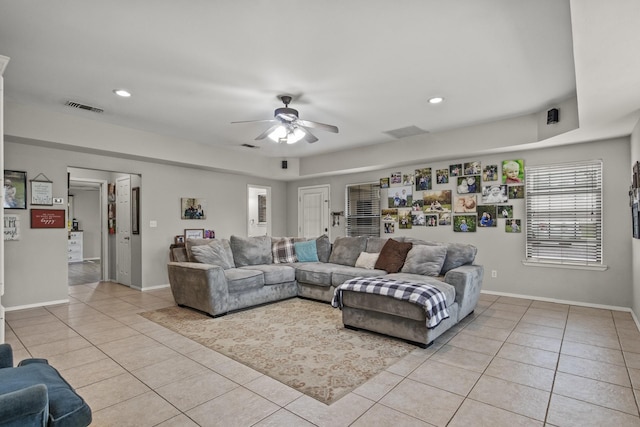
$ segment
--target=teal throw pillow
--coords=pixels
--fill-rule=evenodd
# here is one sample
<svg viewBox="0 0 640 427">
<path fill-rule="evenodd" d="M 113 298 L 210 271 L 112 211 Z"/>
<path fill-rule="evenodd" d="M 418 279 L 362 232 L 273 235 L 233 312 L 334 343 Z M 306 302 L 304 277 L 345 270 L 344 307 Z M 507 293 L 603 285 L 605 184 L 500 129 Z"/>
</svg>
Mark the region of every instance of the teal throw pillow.
<svg viewBox="0 0 640 427">
<path fill-rule="evenodd" d="M 297 256 L 298 262 L 318 262 L 319 260 L 317 251 L 316 240 L 309 240 L 311 241 L 297 242 L 294 243 L 295 248 L 295 252 Z"/>
</svg>

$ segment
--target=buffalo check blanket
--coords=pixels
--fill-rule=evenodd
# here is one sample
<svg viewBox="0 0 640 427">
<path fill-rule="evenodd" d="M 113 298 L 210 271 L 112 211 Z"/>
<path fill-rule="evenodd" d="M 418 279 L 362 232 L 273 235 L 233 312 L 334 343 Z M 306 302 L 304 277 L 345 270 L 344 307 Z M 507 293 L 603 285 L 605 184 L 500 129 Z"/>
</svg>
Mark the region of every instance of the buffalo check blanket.
<svg viewBox="0 0 640 427">
<path fill-rule="evenodd" d="M 443 320 L 449 318 L 449 314 L 446 307 L 445 294 L 432 285 L 387 279 L 380 277 L 357 277 L 343 283 L 336 288 L 332 302 L 332 306 L 336 308 L 343 308 L 342 293 L 344 290 L 382 295 L 391 297 L 420 305 L 426 310 L 427 328 L 434 328 Z"/>
</svg>

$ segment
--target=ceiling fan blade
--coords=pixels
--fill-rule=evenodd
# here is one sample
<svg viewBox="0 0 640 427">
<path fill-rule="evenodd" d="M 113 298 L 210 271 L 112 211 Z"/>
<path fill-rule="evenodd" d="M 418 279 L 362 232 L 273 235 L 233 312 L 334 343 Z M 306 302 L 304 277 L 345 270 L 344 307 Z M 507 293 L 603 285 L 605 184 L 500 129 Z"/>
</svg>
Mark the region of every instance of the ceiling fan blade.
<svg viewBox="0 0 640 427">
<path fill-rule="evenodd" d="M 275 124 L 262 133 L 257 137 L 256 136 L 255 140 L 261 140 L 265 138 L 272 132 L 281 125 L 279 124 Z"/>
<path fill-rule="evenodd" d="M 235 121 L 231 122 L 231 124 L 250 123 L 259 123 L 270 122 L 274 122 L 277 120 L 273 119 L 267 119 L 263 120 L 257 120 L 239 121 Z"/>
<path fill-rule="evenodd" d="M 305 131 L 305 135 L 303 138 L 306 142 L 311 143 L 318 141 L 318 138 L 313 135 L 309 130 L 305 128 L 304 131 Z"/>
<path fill-rule="evenodd" d="M 322 123 L 298 119 L 297 122 L 301 126 L 314 128 L 331 132 L 336 133 L 338 133 L 338 127 L 337 127 L 333 125 L 324 124 Z"/>
</svg>

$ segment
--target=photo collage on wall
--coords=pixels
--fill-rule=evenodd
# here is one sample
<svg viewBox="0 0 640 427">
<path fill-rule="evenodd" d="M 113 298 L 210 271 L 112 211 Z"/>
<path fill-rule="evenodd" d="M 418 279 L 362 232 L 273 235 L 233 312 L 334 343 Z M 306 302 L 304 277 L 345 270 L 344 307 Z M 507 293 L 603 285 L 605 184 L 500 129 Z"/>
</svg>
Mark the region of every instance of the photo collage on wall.
<svg viewBox="0 0 640 427">
<path fill-rule="evenodd" d="M 387 192 L 388 209 L 382 209 L 382 219 L 385 234 L 393 234 L 397 230 L 410 229 L 414 227 L 452 227 L 454 232 L 474 232 L 479 228 L 496 228 L 504 226 L 505 233 L 519 233 L 522 229 L 521 219 L 513 217 L 513 200 L 525 198 L 524 176 L 524 159 L 515 160 L 505 160 L 500 164 L 483 165 L 478 161 L 451 164 L 448 169 L 434 169 L 427 167 L 416 169 L 411 174 L 400 171 L 391 173 L 389 177 L 380 178 L 380 187 Z"/>
</svg>

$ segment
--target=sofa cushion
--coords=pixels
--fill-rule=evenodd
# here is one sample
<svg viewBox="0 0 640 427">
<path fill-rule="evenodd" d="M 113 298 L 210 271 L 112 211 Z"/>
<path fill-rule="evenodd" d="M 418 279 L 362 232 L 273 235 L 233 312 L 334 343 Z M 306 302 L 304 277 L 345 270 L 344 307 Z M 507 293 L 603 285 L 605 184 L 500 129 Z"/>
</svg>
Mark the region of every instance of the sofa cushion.
<svg viewBox="0 0 640 427">
<path fill-rule="evenodd" d="M 230 239 L 230 245 L 232 250 L 235 266 L 240 267 L 248 265 L 271 264 L 273 259 L 272 255 L 271 238 L 268 236 L 242 237 L 232 235 Z"/>
<path fill-rule="evenodd" d="M 379 256 L 379 253 L 374 253 L 362 252 L 359 256 L 356 262 L 355 267 L 363 268 L 368 269 L 374 269 L 377 260 Z"/>
<path fill-rule="evenodd" d="M 80 397 L 58 372 L 58 371 L 42 359 L 27 359 L 22 361 L 19 367 L 0 369 L 0 395 L 37 384 L 46 384 L 49 402 L 49 415 L 48 426 L 90 425 L 92 418 L 91 410 L 84 400 Z"/>
<path fill-rule="evenodd" d="M 294 242 L 295 251 L 297 258 L 298 262 L 319 262 L 318 254 L 317 249 L 317 244 L 315 240 L 309 240 L 311 241 L 299 242 Z"/>
<path fill-rule="evenodd" d="M 475 258 L 477 252 L 477 248 L 471 244 L 446 242 L 428 241 L 412 238 L 405 238 L 405 242 L 411 242 L 415 245 L 442 246 L 447 246 L 447 255 L 440 274 L 443 275 L 450 270 L 467 264 L 472 264 Z"/>
<path fill-rule="evenodd" d="M 332 271 L 338 266 L 334 264 L 318 262 L 319 263 L 312 263 L 296 264 L 295 268 L 296 272 L 296 278 L 298 282 L 303 283 L 327 287 L 331 285 Z"/>
<path fill-rule="evenodd" d="M 354 266 L 357 259 L 361 252 L 366 250 L 367 236 L 360 236 L 358 237 L 337 237 L 334 242 L 329 261 L 331 263 L 350 266 Z"/>
<path fill-rule="evenodd" d="M 283 238 L 273 243 L 272 248 L 273 263 L 292 263 L 297 261 L 297 259 L 293 240 L 289 238 Z"/>
<path fill-rule="evenodd" d="M 419 274 L 429 276 L 439 276 L 447 254 L 447 248 L 442 246 L 413 245 L 411 249 L 408 253 L 404 264 L 400 272 Z"/>
<path fill-rule="evenodd" d="M 196 239 L 190 238 L 186 240 L 185 244 L 185 248 L 187 255 L 187 260 L 190 262 L 197 262 L 193 256 L 191 249 L 195 246 L 207 245 L 212 240 L 208 239 Z"/>
<path fill-rule="evenodd" d="M 289 282 L 293 282 L 295 279 L 295 270 L 293 267 L 281 264 L 264 264 L 262 265 L 256 265 L 241 267 L 243 269 L 254 271 L 260 271 L 263 273 L 265 286 L 279 284 Z"/>
<path fill-rule="evenodd" d="M 330 255 L 332 250 L 332 245 L 330 240 L 327 235 L 322 235 L 315 240 L 317 249 L 318 257 L 319 261 L 324 263 L 329 262 Z"/>
<path fill-rule="evenodd" d="M 369 237 L 367 241 L 366 249 L 366 252 L 371 253 L 379 253 L 387 241 L 389 239 L 385 237 L 384 238 L 380 237 Z M 400 239 L 395 239 L 398 240 Z"/>
<path fill-rule="evenodd" d="M 207 243 L 202 245 L 192 246 L 190 249 L 192 257 L 196 262 L 220 266 L 224 269 L 234 268 L 235 267 L 230 245 L 228 239 L 210 239 Z"/>
<path fill-rule="evenodd" d="M 443 266 L 441 272 L 443 275 L 450 270 L 467 264 L 472 264 L 475 258 L 478 249 L 473 245 L 461 243 L 450 243 L 446 243 L 447 249 L 447 255 Z"/>
<path fill-rule="evenodd" d="M 263 271 L 240 268 L 231 268 L 233 269 L 224 270 L 224 274 L 227 281 L 229 293 L 243 292 L 249 290 L 261 288 L 265 284 Z"/>
<path fill-rule="evenodd" d="M 337 265 L 334 265 L 334 267 L 331 278 L 331 284 L 336 287 L 340 285 L 349 280 L 353 279 L 357 277 L 371 277 L 382 276 L 386 274 L 386 271 L 383 270 L 369 269 Z"/>
<path fill-rule="evenodd" d="M 389 273 L 396 273 L 400 271 L 405 261 L 407 254 L 412 247 L 412 243 L 400 242 L 393 239 L 388 239 L 381 251 L 377 261 L 376 260 L 375 269 L 384 270 Z"/>
</svg>

